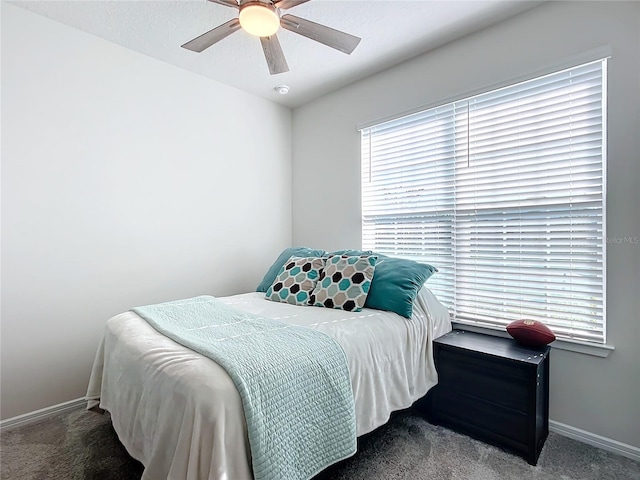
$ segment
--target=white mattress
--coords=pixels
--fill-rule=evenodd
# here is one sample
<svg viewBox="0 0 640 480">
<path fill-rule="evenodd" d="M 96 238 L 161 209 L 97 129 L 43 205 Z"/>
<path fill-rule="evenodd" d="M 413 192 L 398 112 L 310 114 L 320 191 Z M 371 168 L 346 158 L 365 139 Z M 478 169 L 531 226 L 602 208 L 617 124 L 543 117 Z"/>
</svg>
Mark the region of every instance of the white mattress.
<svg viewBox="0 0 640 480">
<path fill-rule="evenodd" d="M 88 408 L 97 405 L 110 412 L 115 431 L 130 454 L 146 466 L 142 479 L 217 480 L 252 479 L 250 454 L 241 400 L 230 377 L 215 362 L 176 343 L 160 334 L 133 312 L 125 312 L 110 319 L 106 324 L 104 336 L 97 353 L 87 392 Z M 243 310 L 319 330 L 333 337 L 343 348 L 347 356 L 355 402 L 358 435 L 368 433 L 386 422 L 393 411 L 409 407 L 437 382 L 432 352 L 432 340 L 451 330 L 448 311 L 426 287 L 416 297 L 412 319 L 405 319 L 393 313 L 370 309 L 356 313 L 324 308 L 295 306 L 266 300 L 263 293 L 250 293 L 218 299 Z"/>
</svg>

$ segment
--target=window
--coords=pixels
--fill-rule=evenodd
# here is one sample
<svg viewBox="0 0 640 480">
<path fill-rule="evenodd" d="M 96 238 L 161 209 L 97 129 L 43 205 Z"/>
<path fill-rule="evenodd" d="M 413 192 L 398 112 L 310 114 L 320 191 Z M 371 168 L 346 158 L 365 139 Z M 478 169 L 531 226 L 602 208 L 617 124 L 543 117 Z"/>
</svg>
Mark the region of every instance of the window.
<svg viewBox="0 0 640 480">
<path fill-rule="evenodd" d="M 427 284 L 450 310 L 453 321 L 501 329 L 517 318 L 539 319 L 551 327 L 559 338 L 605 343 L 604 248 L 604 194 L 606 58 L 362 129 L 362 248 L 433 264 L 440 270 Z"/>
</svg>

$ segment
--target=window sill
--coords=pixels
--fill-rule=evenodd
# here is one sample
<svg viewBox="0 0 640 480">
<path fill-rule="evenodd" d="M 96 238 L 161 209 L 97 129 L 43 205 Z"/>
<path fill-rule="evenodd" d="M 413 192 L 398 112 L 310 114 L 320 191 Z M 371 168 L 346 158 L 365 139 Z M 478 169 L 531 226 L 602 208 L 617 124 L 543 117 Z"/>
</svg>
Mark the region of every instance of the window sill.
<svg viewBox="0 0 640 480">
<path fill-rule="evenodd" d="M 555 349 L 565 350 L 599 357 L 606 358 L 616 347 L 604 344 L 602 345 L 574 341 L 562 340 L 558 339 L 551 343 L 550 346 Z M 453 328 L 481 333 L 506 338 L 511 338 L 509 334 L 505 331 L 455 322 L 452 322 Z"/>
</svg>

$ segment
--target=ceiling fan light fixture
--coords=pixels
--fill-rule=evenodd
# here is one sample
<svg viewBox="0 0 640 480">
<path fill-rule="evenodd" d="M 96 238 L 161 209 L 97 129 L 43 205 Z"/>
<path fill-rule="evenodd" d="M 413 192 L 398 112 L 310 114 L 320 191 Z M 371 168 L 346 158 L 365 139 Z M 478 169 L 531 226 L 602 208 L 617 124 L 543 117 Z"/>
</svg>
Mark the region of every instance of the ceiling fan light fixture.
<svg viewBox="0 0 640 480">
<path fill-rule="evenodd" d="M 252 35 L 260 37 L 260 41 L 270 74 L 275 75 L 290 71 L 276 32 L 280 27 L 350 55 L 362 39 L 358 37 L 287 13 L 281 17 L 281 10 L 288 10 L 310 0 L 210 0 L 208 1 L 239 10 L 238 16 L 204 33 L 182 45 L 182 48 L 199 53 L 210 47 L 238 30 L 243 29 Z M 284 86 L 280 86 L 275 89 L 282 94 L 286 93 Z"/>
<path fill-rule="evenodd" d="M 274 35 L 278 30 L 280 23 L 280 19 L 274 6 L 257 1 L 242 5 L 239 14 L 239 21 L 242 28 L 250 34 L 260 37 L 268 37 Z"/>
</svg>

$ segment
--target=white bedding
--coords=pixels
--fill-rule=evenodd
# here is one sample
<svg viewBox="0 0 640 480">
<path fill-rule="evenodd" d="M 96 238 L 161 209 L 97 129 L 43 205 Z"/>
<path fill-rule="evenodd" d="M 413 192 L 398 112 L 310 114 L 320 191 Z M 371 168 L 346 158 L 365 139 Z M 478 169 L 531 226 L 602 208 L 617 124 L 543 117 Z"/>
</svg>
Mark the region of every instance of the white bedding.
<svg viewBox="0 0 640 480">
<path fill-rule="evenodd" d="M 243 480 L 252 478 L 248 441 L 240 397 L 230 377 L 215 362 L 178 344 L 160 334 L 133 312 L 125 312 L 110 319 L 106 324 L 104 336 L 97 353 L 87 392 L 88 408 L 98 405 L 110 412 L 115 432 L 130 454 L 145 465 L 143 480 Z M 393 411 L 406 408 L 423 396 L 437 381 L 432 352 L 432 340 L 451 330 L 448 312 L 429 290 L 423 287 L 415 301 L 412 319 L 405 319 L 393 313 L 368 308 L 356 313 L 324 308 L 295 306 L 266 300 L 263 293 L 250 293 L 218 299 L 243 310 L 322 331 L 338 341 L 346 353 L 355 401 L 358 436 L 368 433 L 386 422 Z"/>
</svg>

